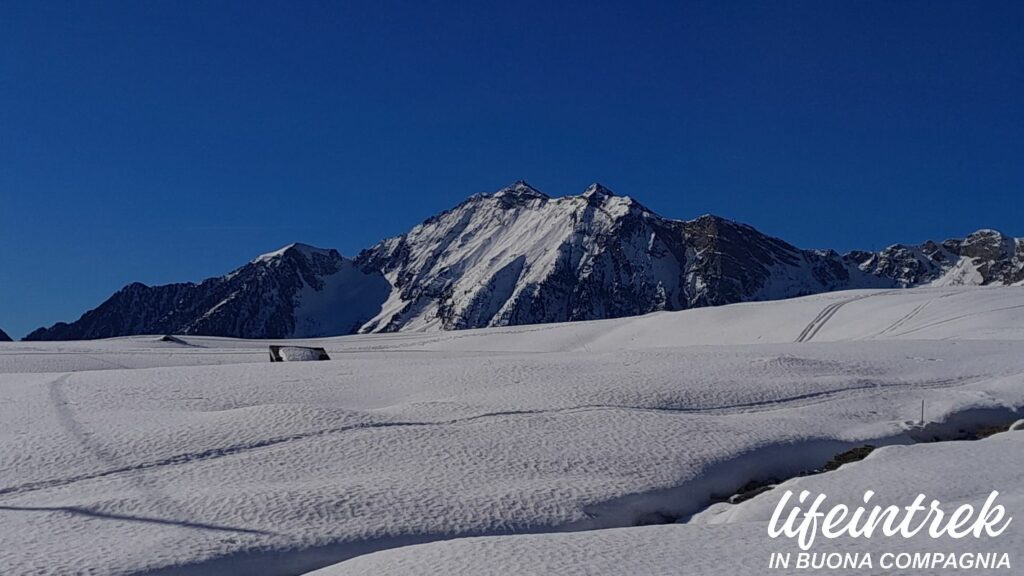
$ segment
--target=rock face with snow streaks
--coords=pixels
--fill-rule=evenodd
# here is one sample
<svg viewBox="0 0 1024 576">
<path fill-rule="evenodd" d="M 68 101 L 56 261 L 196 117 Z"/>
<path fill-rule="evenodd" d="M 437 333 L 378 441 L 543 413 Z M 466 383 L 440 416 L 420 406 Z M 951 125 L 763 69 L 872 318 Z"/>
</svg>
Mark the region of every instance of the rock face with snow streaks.
<svg viewBox="0 0 1024 576">
<path fill-rule="evenodd" d="M 365 270 L 382 271 L 395 288 L 388 303 L 363 331 L 389 331 L 405 329 L 453 329 L 609 318 L 741 301 L 790 297 L 854 285 L 886 284 L 832 253 L 802 251 L 780 240 L 763 235 L 751 227 L 709 215 L 687 222 L 663 218 L 629 197 L 617 196 L 597 183 L 578 196 L 550 198 L 521 182 L 494 194 L 474 196 L 453 209 L 424 222 L 404 235 L 389 239 L 358 255 L 357 261 Z"/>
</svg>

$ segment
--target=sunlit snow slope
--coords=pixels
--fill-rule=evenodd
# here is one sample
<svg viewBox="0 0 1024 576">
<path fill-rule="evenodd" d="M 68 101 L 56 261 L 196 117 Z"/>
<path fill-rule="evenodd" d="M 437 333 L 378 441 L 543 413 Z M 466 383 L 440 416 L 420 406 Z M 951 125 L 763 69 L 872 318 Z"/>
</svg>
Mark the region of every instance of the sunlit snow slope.
<svg viewBox="0 0 1024 576">
<path fill-rule="evenodd" d="M 1010 569 L 920 569 L 897 572 L 902 574 L 1019 574 L 1024 531 L 1017 523 L 1024 508 L 1024 431 L 999 434 L 979 442 L 956 442 L 883 447 L 865 461 L 846 465 L 835 472 L 793 480 L 738 506 L 721 505 L 727 512 L 691 523 L 554 534 L 469 538 L 401 548 L 364 556 L 318 571 L 310 576 L 405 576 L 493 576 L 555 574 L 562 576 L 620 576 L 628 573 L 647 576 L 799 574 L 818 573 L 855 576 L 889 576 L 897 571 L 883 567 L 883 554 L 935 552 L 946 554 L 982 553 L 1009 554 Z M 830 505 L 842 503 L 855 509 L 866 489 L 876 492 L 873 503 L 908 505 L 921 492 L 951 508 L 969 503 L 979 509 L 994 488 L 1001 490 L 999 502 L 1017 516 L 1000 537 L 967 540 L 933 539 L 924 533 L 907 540 L 893 538 L 818 540 L 812 550 L 816 553 L 872 554 L 872 568 L 807 570 L 795 568 L 795 559 L 788 569 L 766 569 L 772 552 L 799 554 L 800 550 L 794 543 L 766 537 L 768 524 L 781 492 L 809 490 L 814 496 L 823 493 L 831 497 Z"/>
<path fill-rule="evenodd" d="M 265 342 L 184 336 L 182 344 L 145 336 L 86 342 L 0 343 L 0 574 L 297 574 L 378 550 L 443 539 L 629 526 L 655 518 L 693 514 L 706 506 L 712 494 L 728 494 L 758 475 L 785 475 L 822 463 L 837 452 L 864 443 L 897 444 L 912 441 L 922 399 L 930 422 L 981 414 L 1001 420 L 1015 419 L 1024 403 L 1024 289 L 992 287 L 841 292 L 776 302 L 745 304 L 613 320 L 450 332 L 362 335 L 312 341 L 328 350 L 333 362 L 269 364 Z M 688 526 L 682 534 L 696 546 L 712 537 Z"/>
</svg>

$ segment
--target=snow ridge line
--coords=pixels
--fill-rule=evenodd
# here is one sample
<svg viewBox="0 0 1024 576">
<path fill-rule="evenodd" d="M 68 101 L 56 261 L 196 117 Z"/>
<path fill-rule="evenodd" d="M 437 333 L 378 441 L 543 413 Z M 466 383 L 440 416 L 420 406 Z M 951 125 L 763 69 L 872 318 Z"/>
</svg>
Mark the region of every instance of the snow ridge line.
<svg viewBox="0 0 1024 576">
<path fill-rule="evenodd" d="M 34 492 L 95 479 L 211 460 L 271 447 L 285 443 L 305 440 L 353 431 L 388 428 L 462 425 L 485 419 L 510 416 L 560 414 L 607 410 L 617 410 L 650 413 L 677 413 L 713 416 L 727 414 L 733 411 L 752 413 L 795 408 L 827 401 L 833 397 L 845 394 L 888 388 L 899 384 L 886 385 L 871 381 L 859 381 L 854 385 L 834 390 L 819 391 L 770 400 L 747 402 L 703 408 L 666 408 L 603 404 L 584 405 L 544 410 L 512 410 L 489 412 L 465 417 L 439 421 L 366 422 L 280 436 L 257 441 L 178 454 L 160 459 L 62 478 L 36 481 L 0 488 L 0 497 Z M 969 377 L 942 380 L 927 384 L 915 384 L 914 388 L 925 389 L 955 387 L 977 380 Z M 798 404 L 792 404 L 803 400 L 811 401 Z M 69 374 L 62 377 L 65 381 Z"/>
</svg>

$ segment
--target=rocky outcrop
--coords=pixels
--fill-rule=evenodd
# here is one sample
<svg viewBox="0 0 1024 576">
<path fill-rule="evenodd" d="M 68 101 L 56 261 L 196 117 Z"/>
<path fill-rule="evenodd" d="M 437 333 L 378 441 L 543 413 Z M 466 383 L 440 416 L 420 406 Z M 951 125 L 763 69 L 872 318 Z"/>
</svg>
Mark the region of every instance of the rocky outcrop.
<svg viewBox="0 0 1024 576">
<path fill-rule="evenodd" d="M 939 243 L 929 241 L 917 246 L 893 245 L 876 254 L 861 252 L 851 253 L 850 258 L 856 261 L 861 269 L 875 276 L 892 280 L 900 287 L 910 287 L 928 284 L 943 285 L 1012 285 L 1024 282 L 1024 239 L 1010 238 L 997 231 L 984 229 L 973 233 L 962 239 L 952 239 Z"/>
</svg>

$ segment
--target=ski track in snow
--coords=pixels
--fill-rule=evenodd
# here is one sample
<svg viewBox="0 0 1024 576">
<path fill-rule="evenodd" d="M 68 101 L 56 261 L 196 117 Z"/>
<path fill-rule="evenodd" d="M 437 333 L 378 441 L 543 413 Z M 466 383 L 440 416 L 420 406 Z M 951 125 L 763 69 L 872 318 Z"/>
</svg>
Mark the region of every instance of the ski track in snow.
<svg viewBox="0 0 1024 576">
<path fill-rule="evenodd" d="M 891 292 L 885 292 L 878 294 L 870 294 L 842 300 L 827 306 L 809 323 L 808 323 L 794 342 L 801 343 L 811 341 L 820 331 L 835 315 L 841 308 L 853 302 L 874 296 L 881 296 Z"/>
<path fill-rule="evenodd" d="M 958 320 L 978 315 L 976 311 L 975 313 L 959 315 L 929 323 L 895 334 L 897 336 L 903 336 L 914 333 Z M 986 310 L 980 312 L 985 314 L 990 313 L 1001 312 L 1024 308 L 1024 305 L 1016 305 Z"/>
<path fill-rule="evenodd" d="M 917 306 L 907 314 L 902 317 L 879 333 L 879 335 L 883 335 L 892 332 L 907 322 L 911 320 L 925 308 L 931 302 L 930 300 Z"/>
</svg>

